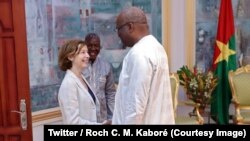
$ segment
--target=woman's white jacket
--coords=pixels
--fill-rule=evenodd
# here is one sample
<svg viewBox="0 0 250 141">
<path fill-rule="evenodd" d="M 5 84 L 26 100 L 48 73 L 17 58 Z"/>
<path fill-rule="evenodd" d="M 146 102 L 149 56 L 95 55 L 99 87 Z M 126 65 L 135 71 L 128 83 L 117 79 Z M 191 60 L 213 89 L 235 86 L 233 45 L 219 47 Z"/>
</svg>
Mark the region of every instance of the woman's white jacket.
<svg viewBox="0 0 250 141">
<path fill-rule="evenodd" d="M 64 124 L 99 124 L 101 123 L 97 123 L 97 116 L 98 118 L 97 113 L 99 106 L 99 102 L 97 98 L 95 98 L 95 103 L 88 91 L 83 85 L 80 80 L 72 71 L 68 70 L 67 71 L 59 89 L 58 98 L 60 108 L 62 113 L 63 121 Z M 87 84 L 89 88 L 90 86 L 83 76 L 82 77 Z"/>
</svg>

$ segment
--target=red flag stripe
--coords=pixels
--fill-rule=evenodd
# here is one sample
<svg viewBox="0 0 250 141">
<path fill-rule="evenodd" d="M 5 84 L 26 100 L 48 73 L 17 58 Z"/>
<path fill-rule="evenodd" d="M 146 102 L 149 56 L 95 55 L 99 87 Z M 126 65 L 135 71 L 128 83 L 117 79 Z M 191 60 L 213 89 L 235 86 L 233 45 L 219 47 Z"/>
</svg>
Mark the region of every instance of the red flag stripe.
<svg viewBox="0 0 250 141">
<path fill-rule="evenodd" d="M 221 0 L 221 3 L 219 17 L 217 31 L 217 35 L 216 40 L 218 40 L 226 44 L 230 39 L 233 34 L 234 36 L 234 22 L 232 6 L 231 0 Z M 220 52 L 219 48 L 218 48 L 216 43 L 215 42 L 214 52 L 213 65 L 213 69 L 214 71 L 217 67 L 217 64 L 214 64 L 215 61 L 218 56 L 219 56 Z"/>
</svg>

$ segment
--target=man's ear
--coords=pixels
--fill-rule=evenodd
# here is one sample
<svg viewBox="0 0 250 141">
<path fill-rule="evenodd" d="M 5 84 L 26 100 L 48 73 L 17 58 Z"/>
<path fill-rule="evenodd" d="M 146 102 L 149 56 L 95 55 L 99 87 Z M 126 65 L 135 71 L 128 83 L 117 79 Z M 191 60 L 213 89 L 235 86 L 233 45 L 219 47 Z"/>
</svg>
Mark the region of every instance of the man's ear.
<svg viewBox="0 0 250 141">
<path fill-rule="evenodd" d="M 127 27 L 128 27 L 129 32 L 133 32 L 135 27 L 133 23 L 128 23 Z"/>
</svg>

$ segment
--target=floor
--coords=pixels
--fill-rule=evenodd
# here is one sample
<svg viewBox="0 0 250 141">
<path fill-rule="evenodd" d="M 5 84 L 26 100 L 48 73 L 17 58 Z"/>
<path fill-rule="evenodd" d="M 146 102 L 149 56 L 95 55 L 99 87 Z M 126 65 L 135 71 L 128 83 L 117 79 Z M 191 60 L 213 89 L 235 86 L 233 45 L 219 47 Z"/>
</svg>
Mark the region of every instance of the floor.
<svg viewBox="0 0 250 141">
<path fill-rule="evenodd" d="M 181 106 L 179 105 L 177 109 L 177 115 L 187 115 L 191 112 L 193 111 L 193 107 L 189 106 Z M 204 123 L 207 124 L 216 124 L 216 122 L 208 116 L 207 115 L 203 116 L 203 117 L 205 121 Z M 185 97 L 184 92 L 180 92 L 179 99 L 178 97 L 179 101 L 185 101 L 186 99 L 186 95 Z M 229 114 L 232 115 L 234 111 L 234 109 L 233 105 L 230 105 L 230 109 Z M 208 113 L 210 109 L 209 107 L 206 109 L 207 113 Z M 229 120 L 229 123 L 233 124 L 231 123 L 233 123 L 232 120 Z"/>
</svg>

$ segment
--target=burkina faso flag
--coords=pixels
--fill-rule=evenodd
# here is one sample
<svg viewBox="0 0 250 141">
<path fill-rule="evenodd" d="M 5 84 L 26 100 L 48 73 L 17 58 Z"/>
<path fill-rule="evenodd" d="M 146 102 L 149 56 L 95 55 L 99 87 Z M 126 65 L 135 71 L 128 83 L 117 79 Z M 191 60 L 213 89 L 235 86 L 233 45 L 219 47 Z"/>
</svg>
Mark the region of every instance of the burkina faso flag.
<svg viewBox="0 0 250 141">
<path fill-rule="evenodd" d="M 218 84 L 214 91 L 213 90 L 211 105 L 211 114 L 216 120 L 218 124 L 228 124 L 229 122 L 229 107 L 231 100 L 231 92 L 229 83 L 228 78 L 228 72 L 231 70 L 235 70 L 236 68 L 236 56 L 235 47 L 236 43 L 235 38 L 234 21 L 232 5 L 231 0 L 221 0 L 220 10 L 218 22 L 217 35 L 215 44 L 214 49 L 213 65 L 213 69 L 215 73 L 219 78 Z"/>
</svg>

